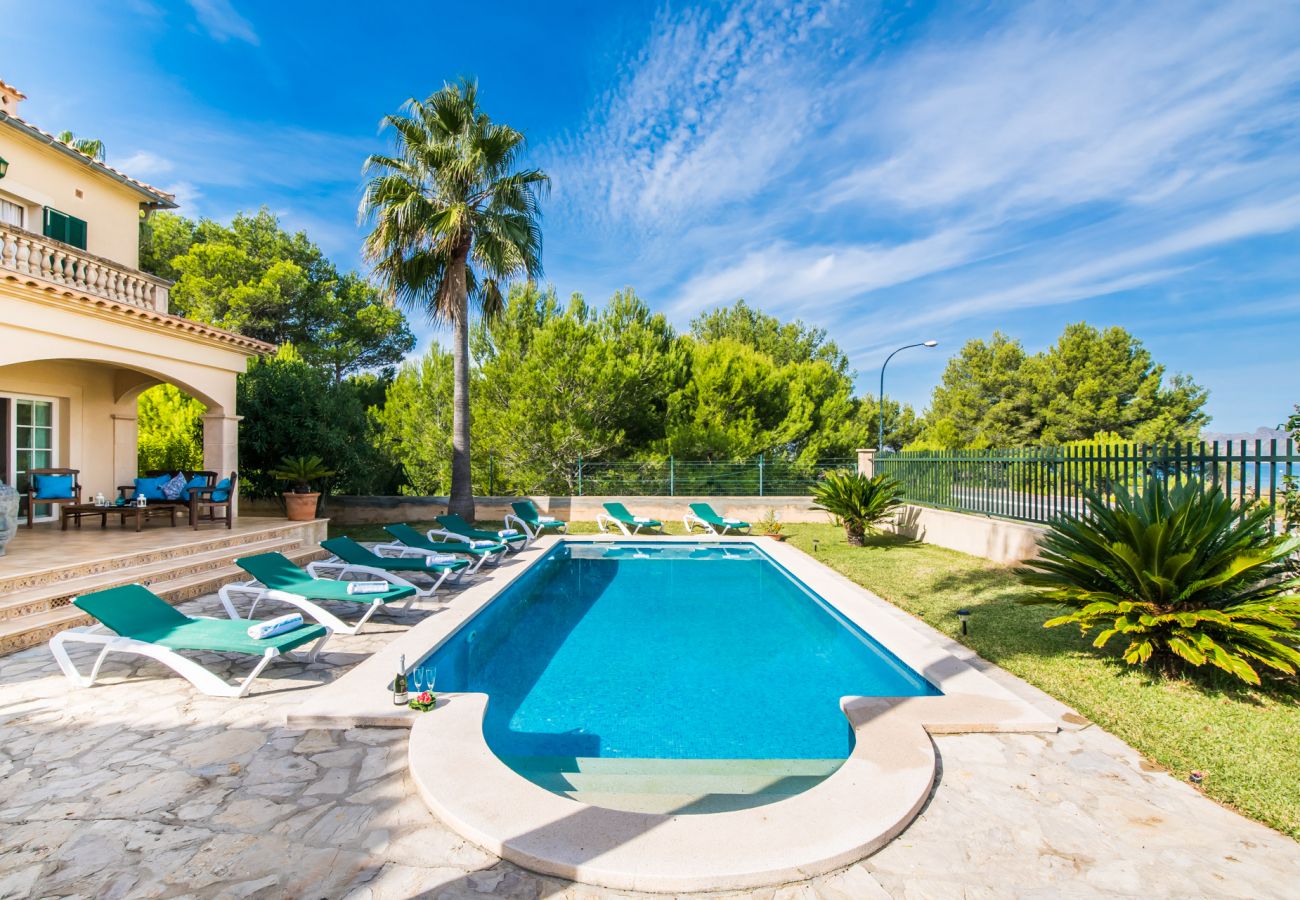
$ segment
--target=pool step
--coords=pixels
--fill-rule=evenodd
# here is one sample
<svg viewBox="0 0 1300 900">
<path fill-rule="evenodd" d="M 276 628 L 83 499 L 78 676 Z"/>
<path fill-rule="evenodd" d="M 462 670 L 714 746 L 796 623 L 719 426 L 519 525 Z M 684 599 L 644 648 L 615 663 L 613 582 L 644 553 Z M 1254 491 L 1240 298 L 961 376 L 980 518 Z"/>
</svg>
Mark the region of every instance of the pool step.
<svg viewBox="0 0 1300 900">
<path fill-rule="evenodd" d="M 735 794 L 717 793 L 695 794 L 644 794 L 613 792 L 574 791 L 576 792 L 558 792 L 585 805 L 630 812 L 667 815 L 679 815 L 727 812 L 754 808 L 779 801 L 794 795 L 765 793 L 759 794 Z"/>
<path fill-rule="evenodd" d="M 843 764 L 843 759 L 749 760 L 723 759 L 644 759 L 544 757 L 513 757 L 504 759 L 511 768 L 548 790 L 590 805 L 641 812 L 664 813 L 695 813 L 728 811 L 766 804 L 803 792 L 821 782 Z"/>
</svg>

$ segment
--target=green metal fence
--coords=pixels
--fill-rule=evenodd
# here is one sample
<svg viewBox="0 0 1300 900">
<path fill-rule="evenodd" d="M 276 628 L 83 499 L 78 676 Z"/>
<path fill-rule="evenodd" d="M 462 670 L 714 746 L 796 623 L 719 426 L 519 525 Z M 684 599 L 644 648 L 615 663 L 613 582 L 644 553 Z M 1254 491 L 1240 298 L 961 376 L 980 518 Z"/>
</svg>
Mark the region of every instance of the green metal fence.
<svg viewBox="0 0 1300 900">
<path fill-rule="evenodd" d="M 783 458 L 761 455 L 753 459 L 741 461 L 705 461 L 670 458 L 653 461 L 575 461 L 572 481 L 579 496 L 631 495 L 636 496 L 807 496 L 826 471 L 856 469 L 856 460 L 851 458 L 833 458 L 802 465 Z"/>
<path fill-rule="evenodd" d="M 1139 486 L 1158 478 L 1172 484 L 1195 478 L 1220 486 L 1230 499 L 1268 502 L 1276 509 L 1288 479 L 1300 476 L 1300 458 L 1293 440 L 1173 443 L 1169 445 L 1113 445 L 935 452 L 907 451 L 880 455 L 876 460 L 876 472 L 889 474 L 901 483 L 908 501 L 944 508 L 1045 524 L 1060 513 L 1078 514 L 1084 507 L 1083 492 L 1088 489 L 1106 492 L 1118 485 Z"/>
</svg>

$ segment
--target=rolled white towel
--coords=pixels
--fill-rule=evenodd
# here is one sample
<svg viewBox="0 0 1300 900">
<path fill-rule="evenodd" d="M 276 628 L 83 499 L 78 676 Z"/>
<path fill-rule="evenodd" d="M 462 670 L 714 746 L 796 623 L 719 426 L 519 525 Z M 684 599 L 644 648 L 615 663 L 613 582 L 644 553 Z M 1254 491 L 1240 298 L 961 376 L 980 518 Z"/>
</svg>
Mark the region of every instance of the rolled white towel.
<svg viewBox="0 0 1300 900">
<path fill-rule="evenodd" d="M 640 524 L 644 524 L 648 523 L 652 521 L 649 517 L 641 516 L 634 516 L 633 519 L 634 522 Z"/>
<path fill-rule="evenodd" d="M 303 617 L 300 613 L 293 613 L 280 616 L 274 619 L 256 622 L 247 629 L 249 637 L 256 640 L 261 640 L 293 630 L 301 626 L 304 622 Z"/>
<path fill-rule="evenodd" d="M 511 528 L 504 528 L 497 532 L 498 536 L 505 538 L 519 535 L 520 533 L 517 529 Z"/>
<path fill-rule="evenodd" d="M 740 525 L 745 523 L 737 518 L 729 517 L 723 517 L 722 520 L 724 524 L 733 525 Z"/>
<path fill-rule="evenodd" d="M 474 549 L 482 549 L 491 548 L 496 546 L 496 542 L 485 540 L 472 540 L 470 543 L 470 547 Z"/>
<path fill-rule="evenodd" d="M 445 554 L 438 554 L 425 557 L 427 567 L 434 567 L 446 565 L 456 562 L 458 558 L 453 555 Z"/>
<path fill-rule="evenodd" d="M 350 595 L 371 594 L 383 593 L 391 589 L 391 585 L 385 581 L 353 581 L 348 583 L 347 591 Z"/>
<path fill-rule="evenodd" d="M 547 515 L 538 515 L 538 521 L 542 523 L 555 523 L 559 521 L 556 517 Z"/>
</svg>

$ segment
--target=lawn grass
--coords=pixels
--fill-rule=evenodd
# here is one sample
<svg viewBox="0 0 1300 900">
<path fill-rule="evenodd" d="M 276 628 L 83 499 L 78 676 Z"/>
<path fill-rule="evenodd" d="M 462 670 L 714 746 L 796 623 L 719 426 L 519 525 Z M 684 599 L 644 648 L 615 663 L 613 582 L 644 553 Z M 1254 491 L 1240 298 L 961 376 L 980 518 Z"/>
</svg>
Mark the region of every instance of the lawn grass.
<svg viewBox="0 0 1300 900">
<path fill-rule="evenodd" d="M 883 536 L 862 549 L 847 546 L 842 529 L 827 525 L 791 525 L 791 544 L 809 552 L 818 539 L 818 560 L 964 644 L 984 657 L 1064 702 L 1182 780 L 1194 769 L 1206 773 L 1202 788 L 1207 795 L 1300 840 L 1300 687 L 1294 684 L 1262 691 L 1239 688 L 1226 682 L 1209 684 L 1164 678 L 1130 667 L 1113 655 L 1094 650 L 1074 627 L 1044 629 L 1041 623 L 1058 612 L 1052 607 L 1020 605 L 1016 600 L 1027 595 L 1008 567 L 934 546 Z M 955 611 L 964 607 L 971 611 L 969 635 L 962 636 Z"/>
<path fill-rule="evenodd" d="M 815 538 L 819 543 L 815 558 L 1063 702 L 1185 781 L 1194 769 L 1206 774 L 1202 788 L 1207 795 L 1300 840 L 1300 686 L 1256 691 L 1221 682 L 1211 684 L 1164 678 L 1127 665 L 1113 655 L 1096 650 L 1072 628 L 1043 629 L 1042 622 L 1056 613 L 1052 607 L 1018 605 L 1017 599 L 1026 596 L 1008 567 L 942 548 L 891 537 L 876 538 L 865 548 L 848 547 L 842 529 L 830 525 L 788 525 L 791 544 L 811 554 Z M 336 526 L 331 522 L 330 535 L 346 534 L 363 541 L 389 540 L 380 526 Z M 963 636 L 955 612 L 962 607 L 971 611 L 970 634 Z M 570 534 L 589 534 L 597 531 L 593 522 L 572 522 Z M 681 522 L 668 522 L 667 534 L 684 534 Z M 413 522 L 422 532 L 436 523 Z M 484 529 L 500 528 L 500 523 L 482 522 Z"/>
</svg>

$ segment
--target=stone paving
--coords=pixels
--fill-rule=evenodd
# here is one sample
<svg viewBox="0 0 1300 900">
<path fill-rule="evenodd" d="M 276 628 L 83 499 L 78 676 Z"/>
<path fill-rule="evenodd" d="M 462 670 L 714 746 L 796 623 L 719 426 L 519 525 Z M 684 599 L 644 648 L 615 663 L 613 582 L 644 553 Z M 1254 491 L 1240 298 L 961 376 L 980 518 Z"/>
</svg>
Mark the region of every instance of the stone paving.
<svg viewBox="0 0 1300 900">
<path fill-rule="evenodd" d="M 550 898 L 603 898 L 627 895 L 541 877 L 494 858 L 439 823 L 415 795 L 406 771 L 405 730 L 299 731 L 282 727 L 286 710 L 310 692 L 328 691 L 330 681 L 438 606 L 378 620 L 371 634 L 335 637 L 316 664 L 283 660 L 271 665 L 249 699 L 208 699 L 155 663 L 111 657 L 100 685 L 71 693 L 45 648 L 36 648 L 0 659 L 0 897 L 63 897 Z M 1300 844 L 1216 805 L 1191 788 L 1148 766 L 1126 745 L 998 670 L 989 672 L 1060 717 L 1065 729 L 1056 735 L 961 735 L 936 737 L 943 772 L 929 804 L 907 831 L 872 857 L 847 869 L 797 884 L 744 894 L 762 898 L 1141 897 L 1295 897 L 1300 883 Z M 232 675 L 247 671 L 246 664 L 207 654 L 202 661 Z M 184 605 L 190 613 L 221 614 L 214 596 Z"/>
</svg>

